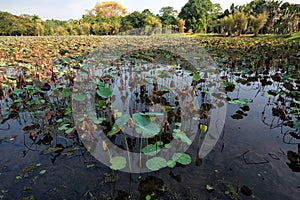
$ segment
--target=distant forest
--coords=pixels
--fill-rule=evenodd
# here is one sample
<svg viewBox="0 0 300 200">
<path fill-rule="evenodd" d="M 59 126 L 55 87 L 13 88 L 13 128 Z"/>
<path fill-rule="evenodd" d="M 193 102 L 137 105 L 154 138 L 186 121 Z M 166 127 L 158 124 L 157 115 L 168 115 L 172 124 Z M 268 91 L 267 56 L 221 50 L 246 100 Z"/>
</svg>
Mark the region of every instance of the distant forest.
<svg viewBox="0 0 300 200">
<path fill-rule="evenodd" d="M 265 34 L 269 33 L 278 34 L 285 34 L 300 31 L 300 4 L 284 3 L 278 0 L 254 0 L 247 4 L 243 5 L 232 5 L 224 11 L 219 4 L 214 4 L 209 0 L 189 0 L 179 12 L 170 6 L 166 7 L 162 7 L 157 15 L 153 14 L 148 8 L 141 12 L 137 11 L 131 13 L 127 13 L 125 8 L 117 2 L 110 2 L 98 3 L 84 14 L 81 19 L 64 21 L 52 19 L 43 21 L 39 16 L 24 14 L 17 16 L 7 12 L 0 12 L 0 35 L 11 36 L 19 35 L 28 36 L 68 35 L 111 35 L 137 28 L 143 29 L 146 33 L 151 34 L 158 30 L 162 30 L 161 34 L 172 30 L 180 32 L 197 33 L 216 33 L 223 34 L 228 36 L 246 34 Z"/>
</svg>

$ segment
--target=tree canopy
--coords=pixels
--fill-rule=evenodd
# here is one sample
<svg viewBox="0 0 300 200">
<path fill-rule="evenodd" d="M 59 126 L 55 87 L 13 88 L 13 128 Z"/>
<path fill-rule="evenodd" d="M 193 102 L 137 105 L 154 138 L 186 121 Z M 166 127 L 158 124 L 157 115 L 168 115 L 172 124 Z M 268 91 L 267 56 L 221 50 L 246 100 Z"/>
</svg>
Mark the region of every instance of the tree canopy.
<svg viewBox="0 0 300 200">
<path fill-rule="evenodd" d="M 87 11 L 87 15 L 90 16 L 107 18 L 108 17 L 117 17 L 126 15 L 127 11 L 126 10 L 122 5 L 118 3 L 113 1 L 108 1 L 110 2 L 97 3 L 93 9 Z"/>
<path fill-rule="evenodd" d="M 198 32 L 206 31 L 207 27 L 207 21 L 209 16 L 213 9 L 213 5 L 211 1 L 209 0 L 189 0 L 184 6 L 181 10 L 179 14 L 179 18 L 181 18 L 185 20 L 186 29 L 192 29 L 193 31 Z"/>
<path fill-rule="evenodd" d="M 173 8 L 174 7 L 168 6 L 166 7 L 162 7 L 159 11 L 159 17 L 161 21 L 163 27 L 168 28 L 175 28 L 178 23 L 178 11 Z"/>
<path fill-rule="evenodd" d="M 7 12 L 0 12 L 0 35 L 30 35 L 34 36 L 49 35 L 110 35 L 137 28 L 146 29 L 148 33 L 155 28 L 164 28 L 184 32 L 221 33 L 225 35 L 238 35 L 251 33 L 256 35 L 269 33 L 284 34 L 300 31 L 300 4 L 295 4 L 286 2 L 284 3 L 280 0 L 254 0 L 244 5 L 237 5 L 233 4 L 223 12 L 220 4 L 214 4 L 209 0 L 189 0 L 179 12 L 170 6 L 162 7 L 157 15 L 153 14 L 149 9 L 145 9 L 141 12 L 137 11 L 128 14 L 122 5 L 113 1 L 98 3 L 92 8 L 86 12 L 81 19 L 64 21 L 51 19 L 43 21 L 39 16 L 24 14 L 17 16 Z"/>
</svg>

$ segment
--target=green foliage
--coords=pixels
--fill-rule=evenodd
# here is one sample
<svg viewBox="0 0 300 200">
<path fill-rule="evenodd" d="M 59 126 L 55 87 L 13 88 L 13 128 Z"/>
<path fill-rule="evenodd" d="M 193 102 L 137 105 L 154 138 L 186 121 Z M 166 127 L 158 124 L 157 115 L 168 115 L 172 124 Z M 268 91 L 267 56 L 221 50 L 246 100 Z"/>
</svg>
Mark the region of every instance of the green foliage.
<svg viewBox="0 0 300 200">
<path fill-rule="evenodd" d="M 111 165 L 110 168 L 114 170 L 118 170 L 122 169 L 126 167 L 126 162 L 127 164 L 126 158 L 121 156 L 115 156 L 117 157 L 112 157 L 110 160 Z"/>
<path fill-rule="evenodd" d="M 0 35 L 36 35 L 37 31 L 34 22 L 31 18 L 19 17 L 18 17 L 7 12 L 0 12 Z"/>
<path fill-rule="evenodd" d="M 156 171 L 167 166 L 167 162 L 164 158 L 160 157 L 154 157 L 152 158 L 148 160 L 147 160 L 146 164 L 147 168 L 153 171 Z"/>
<path fill-rule="evenodd" d="M 244 98 L 240 98 L 240 99 L 228 101 L 228 103 L 232 104 L 245 105 L 253 101 L 250 99 Z"/>
<path fill-rule="evenodd" d="M 161 150 L 159 146 L 160 146 L 159 143 L 160 145 L 160 141 L 154 144 L 150 144 L 146 146 L 142 149 L 142 151 L 145 155 L 154 156 Z"/>
<path fill-rule="evenodd" d="M 145 24 L 147 29 L 148 26 L 148 28 L 155 27 L 161 28 L 162 26 L 161 22 L 160 22 L 159 18 L 158 18 L 154 16 L 149 15 L 149 17 L 148 15 L 145 19 Z"/>
<path fill-rule="evenodd" d="M 42 170 L 38 173 L 42 175 L 46 173 L 48 171 L 44 170 Z"/>
<path fill-rule="evenodd" d="M 173 9 L 173 7 L 168 6 L 166 7 L 162 7 L 159 12 L 160 13 L 159 16 L 160 19 L 163 27 L 172 29 L 176 27 L 178 23 L 177 14 L 178 16 L 178 11 Z"/>
<path fill-rule="evenodd" d="M 96 91 L 99 96 L 103 98 L 107 98 L 111 97 L 112 93 L 112 90 L 110 88 L 106 87 L 98 87 L 100 88 L 96 90 L 98 91 Z"/>
<path fill-rule="evenodd" d="M 209 192 L 213 191 L 214 189 L 211 185 L 207 184 L 206 186 L 206 190 Z"/>
<path fill-rule="evenodd" d="M 251 22 L 251 26 L 253 27 L 255 36 L 257 36 L 259 32 L 264 26 L 266 24 L 268 15 L 266 14 L 268 13 L 264 12 L 260 14 L 256 17 L 254 16 L 250 16 Z"/>
<path fill-rule="evenodd" d="M 246 16 L 243 12 L 238 11 L 236 12 L 235 12 L 233 16 L 236 28 L 237 34 L 237 35 L 241 35 L 247 28 L 248 20 Z"/>
<path fill-rule="evenodd" d="M 191 159 L 190 155 L 189 155 L 185 153 L 174 153 L 173 157 L 172 155 L 172 160 L 177 162 L 183 165 L 187 165 L 191 163 L 192 160 Z"/>
<path fill-rule="evenodd" d="M 144 22 L 144 17 L 140 12 L 136 11 L 135 11 L 131 13 L 122 18 L 121 22 L 123 29 L 123 31 L 128 30 L 134 28 L 140 28 L 145 27 Z"/>
<path fill-rule="evenodd" d="M 200 74 L 193 74 L 193 80 L 195 81 L 199 81 L 201 77 Z"/>
<path fill-rule="evenodd" d="M 114 125 L 115 127 L 115 125 L 120 127 L 121 126 L 122 126 L 128 122 L 130 118 L 130 115 L 128 114 L 123 114 L 120 118 L 115 121 Z"/>
<path fill-rule="evenodd" d="M 149 118 L 139 113 L 134 113 L 132 116 L 132 118 L 134 122 L 135 125 L 137 126 L 136 131 L 142 135 L 143 137 L 147 138 L 151 138 L 158 134 L 160 132 L 160 128 L 156 123 L 152 123 Z"/>
<path fill-rule="evenodd" d="M 225 17 L 221 19 L 221 23 L 224 28 L 224 29 L 228 34 L 229 36 L 233 33 L 235 25 L 234 19 L 232 15 L 228 15 L 230 16 L 225 16 Z"/>
<path fill-rule="evenodd" d="M 184 6 L 181 10 L 179 14 L 179 17 L 185 20 L 186 30 L 192 29 L 194 33 L 195 32 L 206 32 L 207 28 L 207 21 L 209 17 L 209 16 L 213 9 L 213 5 L 211 1 L 209 0 L 189 0 Z"/>
<path fill-rule="evenodd" d="M 274 33 L 287 34 L 299 31 L 300 13 L 300 4 L 294 4 L 277 0 L 254 0 L 245 5 L 237 6 L 233 4 L 222 13 L 222 7 L 218 4 L 212 4 L 211 0 L 189 0 L 179 12 L 170 6 L 162 7 L 156 16 L 147 9 L 141 12 L 135 11 L 129 14 L 125 15 L 126 11 L 120 4 L 112 2 L 99 3 L 80 19 L 64 21 L 52 19 L 43 21 L 38 16 L 25 14 L 18 16 L 5 12 L 0 12 L 0 35 L 30 35 L 34 36 L 51 35 L 110 35 L 133 29 L 145 29 L 140 33 L 147 34 L 160 33 L 154 28 L 164 28 L 176 30 L 180 32 L 188 31 L 196 33 L 198 32 L 205 33 L 210 32 L 221 33 L 222 29 L 230 35 L 234 34 L 239 35 L 243 33 L 253 33 L 256 35 L 259 33 Z"/>
<path fill-rule="evenodd" d="M 72 97 L 73 99 L 77 101 L 84 101 L 86 98 L 86 96 L 82 94 L 74 93 L 73 92 Z"/>
<path fill-rule="evenodd" d="M 178 139 L 182 141 L 183 142 L 187 143 L 189 145 L 193 142 L 188 138 L 186 134 L 178 129 L 174 129 L 173 137 L 174 139 Z"/>
<path fill-rule="evenodd" d="M 235 87 L 235 84 L 231 82 L 225 81 L 224 80 L 225 90 L 226 91 L 230 91 L 230 92 L 234 91 Z"/>
</svg>

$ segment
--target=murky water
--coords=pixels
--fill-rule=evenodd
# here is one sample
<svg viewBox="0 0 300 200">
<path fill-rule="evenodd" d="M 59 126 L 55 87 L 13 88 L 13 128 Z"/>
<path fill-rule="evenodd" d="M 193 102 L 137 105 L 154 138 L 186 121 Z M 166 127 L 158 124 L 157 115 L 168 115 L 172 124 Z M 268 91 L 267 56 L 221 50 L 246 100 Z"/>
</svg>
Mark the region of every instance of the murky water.
<svg viewBox="0 0 300 200">
<path fill-rule="evenodd" d="M 207 157 L 203 159 L 198 158 L 199 139 L 204 137 L 199 133 L 187 151 L 193 160 L 188 166 L 178 165 L 174 168 L 165 168 L 156 172 L 131 174 L 112 170 L 98 161 L 88 152 L 77 134 L 64 135 L 56 129 L 47 128 L 47 123 L 53 123 L 52 117 L 46 118 L 47 112 L 31 114 L 29 111 L 13 113 L 18 108 L 9 106 L 9 98 L 1 101 L 0 150 L 1 157 L 0 164 L 0 199 L 18 199 L 34 197 L 36 199 L 143 199 L 151 197 L 151 199 L 292 199 L 298 199 L 300 192 L 300 172 L 298 138 L 299 131 L 287 123 L 298 116 L 291 109 L 283 106 L 295 97 L 269 95 L 271 90 L 276 90 L 284 84 L 282 80 L 275 80 L 271 78 L 277 71 L 271 71 L 265 75 L 261 73 L 249 72 L 244 74 L 237 71 L 222 72 L 224 80 L 235 85 L 235 91 L 226 90 L 226 96 L 228 100 L 247 98 L 252 101 L 244 105 L 227 103 L 227 111 L 224 128 L 216 145 Z M 150 112 L 153 105 L 142 103 L 140 88 L 131 90 L 132 95 L 122 102 L 122 97 L 115 101 L 120 104 L 126 104 L 131 112 Z M 171 93 L 158 100 L 161 105 L 174 107 L 172 112 L 177 113 L 178 109 L 175 104 L 176 92 Z M 43 120 L 41 130 L 50 134 L 43 134 L 36 132 L 36 127 L 27 127 L 33 124 L 41 124 L 37 116 L 46 116 Z M 129 88 L 121 79 L 117 79 L 114 86 Z M 150 93 L 154 90 L 153 81 L 148 79 L 149 83 L 146 89 Z M 120 146 L 126 147 L 118 137 L 110 139 Z M 289 79 L 295 88 L 299 91 L 299 84 L 298 80 Z M 279 114 L 273 110 L 280 107 L 290 112 Z M 185 73 L 187 82 L 193 82 L 193 77 L 189 73 Z M 204 103 L 198 95 L 194 100 L 199 103 L 197 109 Z M 170 85 L 172 80 L 178 81 L 173 77 L 165 80 L 164 85 Z M 122 89 L 114 92 L 117 96 L 121 96 Z M 140 149 L 140 144 L 136 142 L 135 152 Z M 60 107 L 69 106 L 65 102 L 61 102 Z M 161 86 L 157 91 L 162 91 L 168 88 Z M 245 192 L 245 188 L 251 189 L 252 194 Z M 208 119 L 197 121 L 197 126 Z M 271 81 L 269 85 L 265 85 L 263 80 Z M 122 71 L 122 76 L 127 76 L 126 72 Z M 174 117 L 171 125 L 177 122 Z M 99 114 L 101 118 L 110 117 Z M 152 110 L 158 113 L 162 110 Z M 60 101 L 51 99 L 56 103 Z M 117 109 L 123 110 L 124 106 Z"/>
</svg>

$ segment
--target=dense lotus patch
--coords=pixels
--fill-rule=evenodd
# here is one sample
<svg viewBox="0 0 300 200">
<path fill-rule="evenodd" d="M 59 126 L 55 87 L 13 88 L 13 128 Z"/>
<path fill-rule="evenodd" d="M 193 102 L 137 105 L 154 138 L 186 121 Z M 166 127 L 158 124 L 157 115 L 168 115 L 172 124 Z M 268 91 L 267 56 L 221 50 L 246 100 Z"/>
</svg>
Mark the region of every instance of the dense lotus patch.
<svg viewBox="0 0 300 200">
<path fill-rule="evenodd" d="M 73 87 L 76 79 L 75 74 L 83 65 L 83 61 L 89 53 L 103 41 L 104 37 L 95 37 L 41 38 L 30 37 L 26 38 L 15 38 L 8 43 L 8 38 L 0 38 L 0 71 L 1 75 L 0 98 L 5 99 L 5 104 L 2 108 L 6 114 L 1 120 L 4 125 L 8 120 L 18 118 L 20 113 L 27 112 L 35 119 L 34 123 L 24 127 L 29 141 L 36 145 L 43 144 L 50 144 L 53 140 L 52 134 L 56 134 L 73 139 L 77 134 L 73 122 L 70 101 L 75 101 L 84 103 L 87 99 L 86 95 Z M 237 111 L 231 114 L 232 119 L 239 120 L 247 118 L 251 105 L 256 98 L 238 96 L 238 91 L 250 86 L 263 88 L 259 95 L 270 100 L 270 106 L 265 107 L 271 111 L 273 116 L 279 119 L 278 124 L 268 124 L 272 128 L 281 126 L 291 129 L 290 136 L 295 138 L 300 129 L 299 116 L 300 107 L 299 76 L 299 44 L 291 40 L 274 39 L 270 41 L 263 38 L 245 38 L 241 39 L 231 38 L 197 38 L 198 42 L 206 49 L 219 67 L 220 75 L 222 76 L 225 92 L 217 94 L 208 89 L 206 74 L 192 69 L 188 65 L 184 65 L 185 61 L 170 52 L 142 50 L 123 57 L 129 59 L 131 63 L 145 62 L 152 63 L 158 60 L 168 60 L 169 71 L 157 69 L 157 77 L 166 80 L 174 75 L 182 75 L 184 70 L 191 69 L 187 73 L 189 80 L 185 84 L 194 87 L 195 98 L 208 99 L 210 95 L 217 96 L 226 96 L 228 103 L 236 105 Z M 187 132 L 181 130 L 183 125 L 179 118 L 181 112 L 175 104 L 176 96 L 179 92 L 175 80 L 166 87 L 156 88 L 156 79 L 152 77 L 145 77 L 144 88 L 140 88 L 130 91 L 136 97 L 130 101 L 147 108 L 143 110 L 131 110 L 130 114 L 122 114 L 119 110 L 111 108 L 111 99 L 118 98 L 123 102 L 129 100 L 114 94 L 114 88 L 120 86 L 115 84 L 116 78 L 126 74 L 125 70 L 133 70 L 125 67 L 123 72 L 113 67 L 108 74 L 99 78 L 95 83 L 97 100 L 95 104 L 97 115 L 93 116 L 92 121 L 95 125 L 102 127 L 112 142 L 117 137 L 125 135 L 130 140 L 126 133 L 133 130 L 137 134 L 142 137 L 141 144 L 135 151 L 148 155 L 147 167 L 151 170 L 157 170 L 167 166 L 173 167 L 178 163 L 187 166 L 190 162 L 189 156 L 185 154 L 175 154 L 174 159 L 164 160 L 157 155 L 166 149 L 171 148 L 171 139 L 190 145 L 192 142 Z M 205 134 L 208 129 L 209 110 L 211 105 L 200 104 L 199 116 L 193 119 L 199 123 L 199 134 Z M 110 161 L 112 169 L 117 170 L 125 168 L 124 157 L 113 157 Z M 66 151 L 66 148 L 55 144 L 48 152 Z M 161 110 L 155 111 L 148 109 L 159 102 Z M 193 112 L 194 108 L 192 104 L 187 103 L 185 108 Z M 123 142 L 123 148 L 127 148 Z"/>
</svg>

